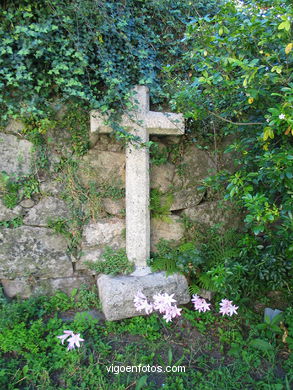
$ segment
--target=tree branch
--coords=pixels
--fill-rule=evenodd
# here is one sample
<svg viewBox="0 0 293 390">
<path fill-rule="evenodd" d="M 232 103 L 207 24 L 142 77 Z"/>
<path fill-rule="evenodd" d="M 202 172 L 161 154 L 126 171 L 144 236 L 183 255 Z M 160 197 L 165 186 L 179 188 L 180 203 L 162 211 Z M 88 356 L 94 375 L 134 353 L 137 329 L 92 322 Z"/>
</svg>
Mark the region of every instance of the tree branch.
<svg viewBox="0 0 293 390">
<path fill-rule="evenodd" d="M 246 123 L 238 122 L 234 122 L 228 119 L 224 118 L 217 114 L 209 110 L 207 111 L 212 115 L 213 115 L 218 118 L 226 122 L 236 125 L 261 125 L 266 124 L 263 122 L 244 122 Z"/>
</svg>

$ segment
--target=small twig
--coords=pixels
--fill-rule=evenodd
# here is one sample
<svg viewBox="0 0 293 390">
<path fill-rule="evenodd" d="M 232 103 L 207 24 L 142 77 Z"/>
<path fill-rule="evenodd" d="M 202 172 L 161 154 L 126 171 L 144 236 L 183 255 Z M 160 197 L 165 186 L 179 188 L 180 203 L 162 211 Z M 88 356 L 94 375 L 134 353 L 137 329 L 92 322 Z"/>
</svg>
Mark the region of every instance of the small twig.
<svg viewBox="0 0 293 390">
<path fill-rule="evenodd" d="M 126 390 L 130 388 L 136 384 L 137 382 L 136 381 L 134 382 L 125 388 L 125 390 Z"/>
<path fill-rule="evenodd" d="M 213 115 L 218 118 L 226 122 L 236 125 L 263 125 L 266 123 L 262 122 L 234 122 L 228 119 L 224 118 L 217 114 L 209 110 L 207 111 L 212 115 Z"/>
<path fill-rule="evenodd" d="M 214 147 L 215 159 L 216 171 L 218 171 L 218 157 L 217 142 L 217 138 L 215 126 L 214 121 L 212 121 L 213 130 L 214 140 Z"/>
<path fill-rule="evenodd" d="M 19 383 L 27 378 L 26 376 L 22 378 L 16 382 L 15 383 L 15 384 Z"/>
</svg>

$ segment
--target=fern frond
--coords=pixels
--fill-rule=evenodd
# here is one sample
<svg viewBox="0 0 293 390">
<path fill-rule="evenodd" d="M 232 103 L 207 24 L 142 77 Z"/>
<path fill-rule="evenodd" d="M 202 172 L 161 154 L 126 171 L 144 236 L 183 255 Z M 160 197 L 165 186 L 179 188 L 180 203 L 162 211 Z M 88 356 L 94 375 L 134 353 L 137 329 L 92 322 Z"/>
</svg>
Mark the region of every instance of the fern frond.
<svg viewBox="0 0 293 390">
<path fill-rule="evenodd" d="M 174 260 L 169 258 L 155 258 L 152 263 L 151 267 L 153 271 L 166 271 L 167 275 L 169 275 L 174 273 L 179 272 L 179 271 L 176 266 L 176 262 L 174 258 Z"/>
<path fill-rule="evenodd" d="M 191 296 L 195 294 L 198 294 L 200 290 L 200 287 L 199 286 L 195 284 L 192 284 L 188 286 L 188 289 L 189 293 Z"/>
<path fill-rule="evenodd" d="M 217 289 L 214 282 L 212 280 L 210 276 L 205 273 L 203 273 L 198 276 L 199 281 L 199 285 L 204 289 L 213 291 L 217 291 Z"/>
</svg>

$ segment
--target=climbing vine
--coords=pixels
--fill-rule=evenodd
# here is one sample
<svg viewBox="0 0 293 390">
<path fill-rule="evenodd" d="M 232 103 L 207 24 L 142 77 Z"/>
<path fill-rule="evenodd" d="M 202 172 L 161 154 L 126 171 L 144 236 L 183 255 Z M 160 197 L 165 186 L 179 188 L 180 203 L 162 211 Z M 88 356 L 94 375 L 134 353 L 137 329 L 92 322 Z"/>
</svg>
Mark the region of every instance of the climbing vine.
<svg viewBox="0 0 293 390">
<path fill-rule="evenodd" d="M 3 6 L 3 11 L 0 17 L 0 81 L 1 93 L 0 97 L 1 119 L 6 121 L 11 115 L 15 117 L 33 115 L 45 118 L 52 103 L 57 97 L 64 101 L 70 99 L 88 107 L 112 114 L 120 112 L 126 107 L 129 90 L 134 84 L 144 84 L 152 87 L 153 96 L 160 100 L 168 94 L 163 90 L 160 72 L 163 64 L 171 63 L 182 55 L 184 46 L 181 41 L 186 24 L 190 19 L 191 15 L 202 10 L 216 9 L 216 1 L 211 1 L 207 6 L 200 2 L 195 6 L 190 1 L 166 0 L 158 2 L 153 0 L 147 2 L 140 0 L 123 1 L 75 0 L 71 2 L 64 0 L 44 0 L 36 1 L 22 0 L 18 2 L 6 0 Z"/>
</svg>

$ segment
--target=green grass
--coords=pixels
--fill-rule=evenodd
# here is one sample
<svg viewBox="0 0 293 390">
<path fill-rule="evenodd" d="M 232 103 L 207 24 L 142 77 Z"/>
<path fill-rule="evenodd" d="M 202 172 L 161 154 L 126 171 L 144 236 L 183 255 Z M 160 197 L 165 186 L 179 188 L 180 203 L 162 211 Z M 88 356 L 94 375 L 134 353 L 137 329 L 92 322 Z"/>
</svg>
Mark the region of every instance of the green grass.
<svg viewBox="0 0 293 390">
<path fill-rule="evenodd" d="M 3 296 L 0 300 L 0 388 L 9 390 L 24 389 L 62 390 L 93 389 L 111 390 L 116 389 L 174 389 L 221 390 L 252 389 L 289 390 L 292 377 L 292 361 L 289 357 L 288 345 L 274 334 L 265 334 L 256 327 L 263 319 L 259 316 L 248 310 L 235 318 L 223 318 L 215 313 L 197 313 L 190 309 L 171 324 L 167 324 L 156 314 L 146 317 L 140 317 L 114 322 L 109 322 L 93 317 L 87 310 L 98 305 L 94 292 L 84 287 L 80 293 L 76 289 L 70 297 L 58 291 L 54 297 L 38 297 L 27 300 L 7 302 Z M 118 366 L 139 366 L 185 366 L 185 372 L 179 373 L 148 372 L 144 373 L 127 372 L 116 374 L 106 370 Z M 65 329 L 70 329 L 77 333 L 85 340 L 80 349 L 68 351 L 56 336 L 62 334 Z M 250 341 L 260 337 L 272 346 L 269 350 L 256 349 Z M 292 337 L 292 310 L 287 309 L 283 322 L 289 331 L 288 337 Z M 64 320 L 60 313 L 69 311 L 72 315 L 72 319 Z"/>
</svg>

